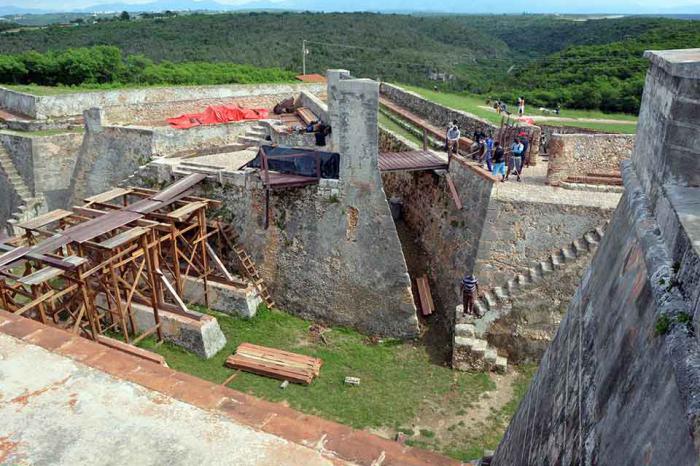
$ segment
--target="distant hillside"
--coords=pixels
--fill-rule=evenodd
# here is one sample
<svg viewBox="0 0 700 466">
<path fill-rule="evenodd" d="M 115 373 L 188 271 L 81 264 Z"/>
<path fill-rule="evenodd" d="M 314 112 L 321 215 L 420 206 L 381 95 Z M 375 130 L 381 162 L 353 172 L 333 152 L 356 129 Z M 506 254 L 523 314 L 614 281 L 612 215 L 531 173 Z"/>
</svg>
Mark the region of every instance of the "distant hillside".
<svg viewBox="0 0 700 466">
<path fill-rule="evenodd" d="M 648 61 L 642 57 L 644 50 L 656 50 L 700 47 L 700 25 L 696 22 L 667 21 L 636 36 L 600 45 L 572 46 L 562 51 L 534 61 L 518 69 L 497 87 L 505 91 L 497 95 L 510 101 L 515 101 L 518 95 L 522 95 L 533 104 L 554 108 L 558 103 L 563 106 L 575 108 L 599 109 L 610 112 L 636 113 L 639 107 Z"/>
<path fill-rule="evenodd" d="M 475 16 L 407 15 L 359 13 L 239 13 L 235 14 L 195 14 L 161 18 L 135 18 L 69 27 L 50 26 L 42 29 L 1 34 L 0 53 L 58 50 L 99 45 L 115 45 L 128 55 L 141 54 L 155 61 L 189 62 L 202 61 L 248 64 L 259 67 L 278 67 L 298 73 L 302 69 L 301 39 L 308 39 L 307 72 L 321 72 L 328 68 L 340 67 L 350 69 L 355 75 L 472 93 L 509 95 L 533 88 L 540 94 L 530 93 L 531 100 L 550 105 L 558 101 L 581 106 L 581 100 L 555 94 L 556 88 L 601 82 L 597 75 L 582 72 L 586 68 L 567 65 L 586 62 L 567 59 L 557 65 L 568 54 L 596 54 L 596 73 L 606 77 L 606 62 L 616 69 L 629 62 L 630 76 L 607 79 L 628 102 L 614 107 L 630 110 L 639 96 L 638 81 L 644 72 L 641 51 L 662 43 L 670 48 L 700 46 L 696 40 L 699 22 L 647 17 L 575 21 L 549 15 L 491 15 Z M 618 44 L 618 55 L 608 58 L 605 51 L 608 44 Z M 430 80 L 441 76 L 444 72 L 447 82 Z"/>
</svg>

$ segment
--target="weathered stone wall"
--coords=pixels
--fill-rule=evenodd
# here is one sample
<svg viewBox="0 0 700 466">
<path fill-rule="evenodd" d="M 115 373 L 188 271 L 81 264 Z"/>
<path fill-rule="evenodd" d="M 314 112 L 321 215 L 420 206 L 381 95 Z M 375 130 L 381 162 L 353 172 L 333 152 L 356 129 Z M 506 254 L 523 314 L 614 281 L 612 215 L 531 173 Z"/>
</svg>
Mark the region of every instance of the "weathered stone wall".
<svg viewBox="0 0 700 466">
<path fill-rule="evenodd" d="M 131 117 L 138 116 L 138 106 L 147 110 L 152 103 L 156 109 L 158 103 L 184 101 L 192 102 L 226 100 L 244 97 L 251 97 L 271 95 L 296 95 L 302 90 L 312 92 L 324 92 L 324 86 L 319 84 L 256 84 L 252 85 L 188 86 L 161 88 L 122 89 L 103 91 L 82 92 L 50 96 L 36 96 L 0 88 L 0 107 L 39 119 L 77 115 L 82 114 L 84 110 L 94 107 L 125 107 L 137 112 Z"/>
<path fill-rule="evenodd" d="M 671 464 L 696 466 L 700 458 L 700 343 L 698 335 L 698 278 L 700 274 L 700 252 L 697 247 L 700 230 L 697 222 L 700 188 L 691 184 L 698 171 L 698 158 L 688 159 L 689 147 L 667 147 L 680 126 L 692 140 L 700 133 L 700 127 L 690 122 L 700 106 L 700 49 L 685 51 L 653 52 L 640 112 L 639 136 L 632 158 L 621 165 L 625 191 L 605 236 L 530 387 L 495 454 L 493 465 L 534 464 Z"/>
<path fill-rule="evenodd" d="M 380 126 L 379 129 L 379 152 L 399 152 L 410 151 L 419 149 L 419 147 L 412 142 Z"/>
<path fill-rule="evenodd" d="M 337 74 L 329 79 L 330 100 L 335 102 L 334 111 L 330 113 L 336 149 L 341 156 L 340 180 L 322 180 L 318 186 L 271 191 L 268 225 L 265 229 L 265 192 L 257 172 L 251 169 L 235 172 L 220 172 L 222 184 L 213 181 L 203 185 L 201 194 L 225 201 L 220 211 L 211 213 L 231 223 L 239 233 L 241 243 L 256 262 L 278 307 L 286 311 L 318 321 L 350 326 L 367 333 L 403 338 L 415 337 L 418 333 L 418 324 L 410 280 L 398 237 L 381 182 L 377 164 L 378 144 L 377 120 L 378 84 L 368 80 L 337 79 Z M 143 184 L 169 180 L 169 165 L 157 162 L 140 172 Z"/>
<path fill-rule="evenodd" d="M 450 169 L 450 175 L 453 179 L 463 205 L 463 209 L 457 209 L 451 196 L 444 173 L 426 172 L 389 172 L 382 175 L 384 186 L 387 196 L 400 198 L 403 203 L 403 219 L 420 240 L 422 246 L 432 259 L 429 267 L 433 293 L 437 294 L 445 309 L 453 309 L 460 302 L 459 283 L 466 272 L 474 269 L 494 180 L 483 172 L 479 171 L 459 157 L 454 159 Z M 450 317 L 453 312 L 446 312 Z"/>
<path fill-rule="evenodd" d="M 430 101 L 414 93 L 387 83 L 381 83 L 381 95 L 426 120 L 436 127 L 445 127 L 451 121 L 456 120 L 463 136 L 471 137 L 475 131 L 491 132 L 497 136 L 499 131 L 497 126 L 488 121 L 466 112 L 446 107 Z M 524 124 L 518 130 L 527 133 L 531 142 L 530 153 L 534 156 L 539 155 L 540 127 Z M 536 164 L 536 157 L 533 157 L 531 164 Z"/>
<path fill-rule="evenodd" d="M 494 196 L 490 202 L 488 215 L 484 224 L 483 234 L 475 266 L 475 273 L 485 287 L 505 286 L 505 282 L 519 273 L 524 273 L 539 261 L 547 258 L 551 254 L 568 245 L 575 239 L 579 239 L 587 232 L 604 225 L 612 213 L 612 209 L 556 203 L 533 202 L 532 198 L 526 201 L 505 200 Z M 573 295 L 573 287 L 569 295 Z"/>
<path fill-rule="evenodd" d="M 3 200 L 0 203 L 0 233 L 4 233 L 8 232 L 8 221 L 11 217 L 13 213 L 17 212 L 22 204 L 22 200 L 16 192 L 5 171 L 0 168 L 0 200 Z"/>
<path fill-rule="evenodd" d="M 76 132 L 42 136 L 38 136 L 29 134 L 23 135 L 15 133 L 0 132 L 0 142 L 7 150 L 18 172 L 26 185 L 33 194 L 37 196 L 43 195 L 49 209 L 64 207 L 67 202 L 70 180 L 82 141 L 83 134 Z"/>
<path fill-rule="evenodd" d="M 31 95 L 14 91 L 0 86 L 0 107 L 15 113 L 32 117 L 36 117 L 36 97 Z"/>
<path fill-rule="evenodd" d="M 302 91 L 299 96 L 297 101 L 299 105 L 310 109 L 321 121 L 325 122 L 329 122 L 328 107 L 326 103 L 318 96 L 310 92 Z"/>
<path fill-rule="evenodd" d="M 162 156 L 171 156 L 175 154 L 237 144 L 239 136 L 243 135 L 252 126 L 257 123 L 252 121 L 243 121 L 228 124 L 196 126 L 188 129 L 177 129 L 169 127 L 139 128 L 153 133 L 153 155 Z"/>
<path fill-rule="evenodd" d="M 605 172 L 618 171 L 622 160 L 628 159 L 631 154 L 635 139 L 634 135 L 608 134 L 554 134 L 548 142 L 548 150 L 549 160 L 547 178 L 548 184 L 557 185 L 570 176 L 585 176 L 593 172 Z"/>
<path fill-rule="evenodd" d="M 89 196 L 109 190 L 120 181 L 130 176 L 140 166 L 148 162 L 153 154 L 153 132 L 134 128 L 105 126 L 92 129 L 88 129 L 85 134 L 71 178 L 70 193 L 70 204 L 74 204 Z"/>
</svg>

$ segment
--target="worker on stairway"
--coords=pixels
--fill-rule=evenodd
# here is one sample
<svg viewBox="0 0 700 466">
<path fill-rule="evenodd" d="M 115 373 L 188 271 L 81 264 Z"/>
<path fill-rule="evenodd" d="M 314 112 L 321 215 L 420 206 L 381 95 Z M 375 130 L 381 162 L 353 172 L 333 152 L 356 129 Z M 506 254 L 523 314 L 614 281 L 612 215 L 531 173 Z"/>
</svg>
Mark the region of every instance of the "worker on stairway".
<svg viewBox="0 0 700 466">
<path fill-rule="evenodd" d="M 478 294 L 479 287 L 477 279 L 473 273 L 468 274 L 462 279 L 460 288 L 462 292 L 463 310 L 465 316 L 473 316 L 479 318 L 483 316 L 476 310 L 476 301 Z"/>
</svg>

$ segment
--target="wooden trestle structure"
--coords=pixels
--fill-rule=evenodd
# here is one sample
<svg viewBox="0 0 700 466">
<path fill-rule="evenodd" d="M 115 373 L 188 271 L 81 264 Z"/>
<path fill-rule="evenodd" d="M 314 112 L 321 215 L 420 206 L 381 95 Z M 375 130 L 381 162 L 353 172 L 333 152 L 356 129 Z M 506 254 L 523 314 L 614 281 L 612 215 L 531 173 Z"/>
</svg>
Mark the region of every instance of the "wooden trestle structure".
<svg viewBox="0 0 700 466">
<path fill-rule="evenodd" d="M 60 327 L 94 340 L 102 341 L 109 335 L 119 335 L 128 343 L 134 344 L 152 334 L 160 341 L 163 337 L 159 309 L 197 320 L 201 320 L 201 315 L 190 311 L 181 299 L 187 277 L 200 280 L 204 289 L 205 304 L 209 305 L 208 283 L 215 281 L 240 286 L 219 258 L 212 244 L 220 244 L 225 231 L 221 224 L 207 220 L 206 210 L 220 206 L 222 202 L 189 195 L 192 188 L 206 177 L 202 174 L 191 174 L 160 192 L 142 188 L 117 188 L 85 199 L 86 204 L 67 210 L 56 210 L 17 225 L 25 232 L 0 243 L 0 308 L 13 313 L 38 320 L 47 325 Z M 136 304 L 148 306 L 153 310 L 154 325 L 136 335 L 132 307 Z"/>
</svg>

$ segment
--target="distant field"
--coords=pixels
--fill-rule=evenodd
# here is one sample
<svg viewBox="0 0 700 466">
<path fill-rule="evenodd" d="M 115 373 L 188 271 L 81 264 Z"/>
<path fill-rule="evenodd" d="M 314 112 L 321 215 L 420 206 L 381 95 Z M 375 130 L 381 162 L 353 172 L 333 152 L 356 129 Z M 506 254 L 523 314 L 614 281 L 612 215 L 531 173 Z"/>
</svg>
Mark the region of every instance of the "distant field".
<svg viewBox="0 0 700 466">
<path fill-rule="evenodd" d="M 636 132 L 636 117 L 628 114 L 609 114 L 598 111 L 561 109 L 560 117 L 573 118 L 611 120 L 617 120 L 621 123 L 582 121 L 572 121 L 552 119 L 541 120 L 539 123 L 554 126 L 568 126 L 586 128 L 615 133 L 632 134 Z M 495 124 L 500 124 L 502 117 L 486 107 L 486 97 L 463 94 L 446 93 L 409 85 L 399 84 L 403 88 L 414 92 L 429 100 L 445 106 L 471 113 Z M 539 117 L 547 116 L 551 118 L 551 114 L 545 115 L 538 110 L 526 107 L 526 116 L 533 118 L 537 124 Z M 516 110 L 515 105 L 508 105 L 511 111 Z"/>
</svg>

